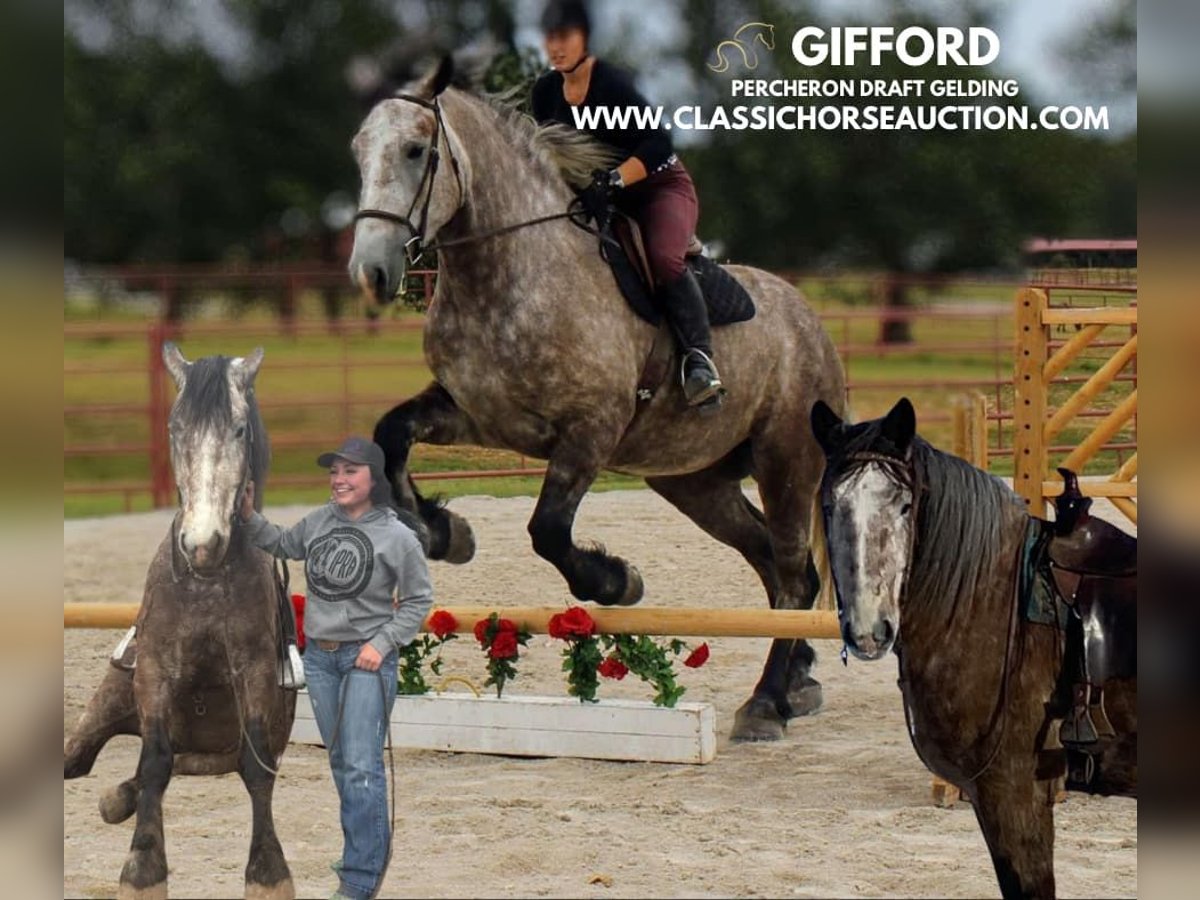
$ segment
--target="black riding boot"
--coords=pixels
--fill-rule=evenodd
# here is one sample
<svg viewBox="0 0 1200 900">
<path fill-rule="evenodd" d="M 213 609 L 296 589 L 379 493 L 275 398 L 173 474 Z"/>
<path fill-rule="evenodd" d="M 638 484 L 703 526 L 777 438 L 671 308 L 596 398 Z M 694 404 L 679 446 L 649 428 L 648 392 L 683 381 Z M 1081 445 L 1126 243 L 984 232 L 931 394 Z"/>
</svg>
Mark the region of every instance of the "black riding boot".
<svg viewBox="0 0 1200 900">
<path fill-rule="evenodd" d="M 683 274 L 673 282 L 661 287 L 665 310 L 682 352 L 681 382 L 686 402 L 690 406 L 699 406 L 710 403 L 717 405 L 725 391 L 712 358 L 711 334 L 706 305 L 699 286 L 692 271 L 685 268 Z"/>
</svg>

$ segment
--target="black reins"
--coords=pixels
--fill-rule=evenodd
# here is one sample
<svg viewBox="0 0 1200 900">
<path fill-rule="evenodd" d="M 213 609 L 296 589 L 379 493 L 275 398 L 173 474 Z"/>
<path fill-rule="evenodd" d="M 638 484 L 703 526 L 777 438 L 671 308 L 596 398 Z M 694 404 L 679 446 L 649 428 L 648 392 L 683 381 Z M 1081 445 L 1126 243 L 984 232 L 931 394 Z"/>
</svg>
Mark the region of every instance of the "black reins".
<svg viewBox="0 0 1200 900">
<path fill-rule="evenodd" d="M 405 227 L 412 235 L 404 246 L 409 265 L 415 265 L 425 253 L 445 248 L 473 243 L 543 223 L 568 218 L 577 226 L 604 238 L 603 234 L 579 219 L 581 205 L 578 197 L 572 200 L 567 210 L 449 240 L 426 243 L 428 213 L 440 160 L 439 144 L 445 134 L 446 148 L 455 177 L 459 197 L 458 210 L 465 203 L 465 196 L 459 165 L 447 133 L 441 108 L 436 98 L 429 100 L 409 94 L 398 94 L 391 98 L 411 102 L 433 111 L 435 123 L 425 168 L 407 213 L 402 215 L 385 209 L 367 208 L 357 210 L 353 222 L 365 219 L 378 219 Z M 417 225 L 411 220 L 423 191 L 424 197 Z"/>
</svg>

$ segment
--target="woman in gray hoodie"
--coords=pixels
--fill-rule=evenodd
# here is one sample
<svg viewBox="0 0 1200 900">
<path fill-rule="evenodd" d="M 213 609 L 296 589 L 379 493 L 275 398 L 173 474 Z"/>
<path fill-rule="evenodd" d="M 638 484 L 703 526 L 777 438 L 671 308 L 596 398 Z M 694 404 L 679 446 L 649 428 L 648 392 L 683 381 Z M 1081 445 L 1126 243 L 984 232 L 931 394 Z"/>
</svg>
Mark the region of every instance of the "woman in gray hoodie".
<svg viewBox="0 0 1200 900">
<path fill-rule="evenodd" d="M 253 484 L 248 487 L 241 514 L 253 543 L 277 557 L 304 561 L 308 593 L 305 610 L 305 675 L 317 725 L 329 753 L 332 773 L 338 791 L 344 843 L 336 897 L 369 898 L 377 894 L 390 858 L 391 840 L 383 759 L 384 739 L 397 689 L 398 649 L 415 639 L 432 605 L 432 592 L 424 552 L 417 537 L 388 504 L 381 447 L 362 437 L 350 437 L 337 450 L 321 455 L 316 462 L 330 472 L 331 500 L 288 530 L 273 524 L 253 509 Z"/>
</svg>

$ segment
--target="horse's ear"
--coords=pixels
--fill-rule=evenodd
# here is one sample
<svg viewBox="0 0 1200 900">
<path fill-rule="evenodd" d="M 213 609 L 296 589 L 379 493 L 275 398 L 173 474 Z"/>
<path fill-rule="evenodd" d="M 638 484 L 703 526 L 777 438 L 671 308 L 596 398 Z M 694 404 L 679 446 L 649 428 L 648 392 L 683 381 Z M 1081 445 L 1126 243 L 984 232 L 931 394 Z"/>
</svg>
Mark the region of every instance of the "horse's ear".
<svg viewBox="0 0 1200 900">
<path fill-rule="evenodd" d="M 414 93 L 419 96 L 432 100 L 441 94 L 451 83 L 454 76 L 454 61 L 452 55 L 446 54 L 441 57 L 437 66 L 431 73 L 421 80 L 420 85 Z"/>
<path fill-rule="evenodd" d="M 811 426 L 815 437 L 822 449 L 828 452 L 833 448 L 833 437 L 835 429 L 844 422 L 823 400 L 818 399 L 812 409 L 810 416 Z"/>
<path fill-rule="evenodd" d="M 916 432 L 916 420 L 914 408 L 907 397 L 902 397 L 888 413 L 884 420 L 882 429 L 885 436 L 901 451 L 906 450 L 914 437 Z"/>
<path fill-rule="evenodd" d="M 232 359 L 230 366 L 240 380 L 244 390 L 251 387 L 264 358 L 264 350 L 261 346 L 256 348 L 248 357 Z"/>
<path fill-rule="evenodd" d="M 162 358 L 177 387 L 182 390 L 186 381 L 187 376 L 192 364 L 186 360 L 177 346 L 172 341 L 165 341 L 162 347 Z"/>
</svg>

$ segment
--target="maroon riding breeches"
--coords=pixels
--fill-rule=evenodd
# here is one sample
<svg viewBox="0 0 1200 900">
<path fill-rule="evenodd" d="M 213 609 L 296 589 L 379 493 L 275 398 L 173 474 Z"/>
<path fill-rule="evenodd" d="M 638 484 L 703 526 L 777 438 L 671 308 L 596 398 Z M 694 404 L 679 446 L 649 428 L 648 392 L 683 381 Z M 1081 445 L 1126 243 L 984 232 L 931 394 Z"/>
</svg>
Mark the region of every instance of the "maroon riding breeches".
<svg viewBox="0 0 1200 900">
<path fill-rule="evenodd" d="M 673 282 L 683 273 L 685 252 L 694 233 L 698 218 L 698 201 L 692 180 L 681 162 L 677 162 L 616 194 L 616 204 L 623 211 L 633 216 L 640 226 L 650 267 L 656 283 L 661 286 Z"/>
</svg>

